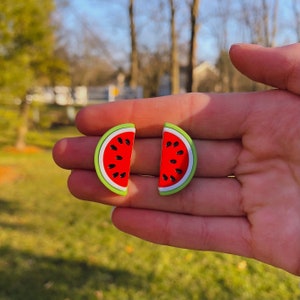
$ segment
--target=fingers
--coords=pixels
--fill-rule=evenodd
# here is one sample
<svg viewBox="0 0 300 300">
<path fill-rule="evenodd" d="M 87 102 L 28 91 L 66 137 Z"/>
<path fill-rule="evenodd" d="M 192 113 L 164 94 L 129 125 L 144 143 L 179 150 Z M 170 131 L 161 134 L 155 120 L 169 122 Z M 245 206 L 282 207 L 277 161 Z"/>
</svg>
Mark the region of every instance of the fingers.
<svg viewBox="0 0 300 300">
<path fill-rule="evenodd" d="M 68 185 L 71 192 L 74 196 L 80 199 L 88 200 L 110 205 L 149 209 L 176 212 L 184 214 L 198 215 L 231 216 L 240 216 L 245 214 L 241 205 L 240 185 L 238 181 L 232 178 L 215 178 L 217 179 L 194 178 L 187 188 L 179 193 L 175 194 L 171 197 L 161 197 L 158 192 L 157 187 L 158 178 L 146 176 L 131 176 L 128 189 L 128 193 L 125 197 L 121 197 L 112 193 L 100 183 L 95 173 L 91 171 L 79 171 L 73 171 L 69 178 Z"/>
<path fill-rule="evenodd" d="M 117 228 L 125 232 L 138 237 L 155 243 L 190 249 L 215 251 L 229 253 L 249 257 L 253 257 L 250 245 L 251 238 L 250 227 L 246 218 L 242 217 L 198 217 L 146 210 L 141 210 L 125 208 L 116 208 L 113 212 L 112 217 L 112 221 Z"/>
<path fill-rule="evenodd" d="M 299 54 L 300 50 L 300 43 L 282 47 L 272 48 L 267 48 L 256 45 L 246 44 L 241 44 L 233 45 L 230 50 L 230 56 L 233 63 L 238 70 L 252 80 L 267 84 L 280 89 L 285 89 L 297 94 L 300 94 L 300 58 Z"/>
<path fill-rule="evenodd" d="M 101 135 L 110 128 L 118 124 L 123 123 L 130 122 L 136 125 L 138 137 L 160 137 L 164 123 L 168 122 L 176 124 L 186 131 L 192 138 L 213 139 L 230 139 L 239 138 L 243 132 L 243 125 L 249 111 L 249 107 L 252 103 L 253 97 L 247 94 L 201 94 L 189 94 L 168 96 L 149 99 L 120 101 L 87 107 L 80 111 L 77 117 L 76 123 L 79 130 L 86 135 Z"/>
<path fill-rule="evenodd" d="M 195 145 L 198 153 L 198 163 L 196 172 L 196 176 L 209 177 L 223 177 L 233 174 L 241 148 L 240 142 L 236 140 L 223 141 L 195 140 Z M 62 167 L 68 169 L 79 169 L 94 170 L 94 163 L 93 159 L 96 146 L 99 139 L 98 137 L 80 137 L 65 139 L 57 143 L 53 150 L 54 160 Z M 161 139 L 150 138 L 152 139 L 136 139 L 132 156 L 132 160 L 131 173 L 157 176 L 159 173 L 159 168 L 161 153 Z"/>
</svg>

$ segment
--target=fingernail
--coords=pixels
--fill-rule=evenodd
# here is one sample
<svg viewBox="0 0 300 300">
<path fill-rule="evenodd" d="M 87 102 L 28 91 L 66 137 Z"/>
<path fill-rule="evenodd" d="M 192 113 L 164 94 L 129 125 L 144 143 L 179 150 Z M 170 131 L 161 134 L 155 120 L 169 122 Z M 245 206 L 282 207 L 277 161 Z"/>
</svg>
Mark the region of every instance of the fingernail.
<svg viewBox="0 0 300 300">
<path fill-rule="evenodd" d="M 237 47 L 245 49 L 254 48 L 263 48 L 263 46 L 258 44 L 241 43 L 240 43 L 236 43 L 231 46 L 232 47 Z"/>
<path fill-rule="evenodd" d="M 116 208 L 116 206 L 113 206 L 111 210 L 110 219 L 112 219 L 113 214 Z"/>
</svg>

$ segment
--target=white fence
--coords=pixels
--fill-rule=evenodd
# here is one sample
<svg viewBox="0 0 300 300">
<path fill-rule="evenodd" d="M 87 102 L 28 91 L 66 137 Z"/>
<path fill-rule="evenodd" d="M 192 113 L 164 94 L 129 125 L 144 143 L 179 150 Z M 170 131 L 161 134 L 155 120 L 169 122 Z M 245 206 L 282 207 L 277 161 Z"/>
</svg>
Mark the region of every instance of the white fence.
<svg viewBox="0 0 300 300">
<path fill-rule="evenodd" d="M 95 103 L 105 101 L 113 101 L 121 99 L 143 98 L 143 90 L 141 86 L 135 89 L 132 89 L 128 87 L 119 88 L 115 85 L 103 86 L 105 87 L 99 86 L 91 87 L 79 86 L 74 88 L 70 88 L 65 86 L 47 87 L 40 87 L 35 89 L 27 95 L 27 100 L 31 102 L 33 101 L 38 102 L 49 104 L 55 103 L 61 105 L 69 105 L 73 104 L 85 106 L 90 102 Z"/>
</svg>

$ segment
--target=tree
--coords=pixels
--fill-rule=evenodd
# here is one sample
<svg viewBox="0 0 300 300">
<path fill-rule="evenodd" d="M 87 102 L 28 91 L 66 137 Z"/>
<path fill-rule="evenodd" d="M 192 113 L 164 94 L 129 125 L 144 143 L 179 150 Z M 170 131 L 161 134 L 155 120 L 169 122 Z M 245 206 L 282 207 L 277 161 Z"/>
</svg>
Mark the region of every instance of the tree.
<svg viewBox="0 0 300 300">
<path fill-rule="evenodd" d="M 250 2 L 245 0 L 240 0 L 241 8 L 241 27 L 244 26 L 249 33 L 250 43 L 259 44 L 268 47 L 274 47 L 276 44 L 277 26 L 278 4 L 278 0 L 272 0 L 268 1 L 264 0 Z M 256 82 L 252 81 L 252 90 L 259 90 L 263 88 L 267 88 L 266 86 L 262 87 L 262 85 Z"/>
<path fill-rule="evenodd" d="M 134 16 L 134 0 L 129 0 L 129 4 L 128 8 L 130 24 L 130 33 L 131 45 L 130 66 L 130 87 L 132 88 L 136 88 L 138 84 L 138 52 L 137 45 L 136 32 Z"/>
<path fill-rule="evenodd" d="M 91 16 L 85 14 L 76 7 L 71 1 L 61 0 L 56 0 L 57 6 L 55 13 L 55 23 L 57 28 L 56 33 L 56 55 L 68 64 L 69 79 L 70 81 L 69 85 L 73 87 L 80 85 L 92 86 L 95 85 L 106 85 L 111 79 L 112 75 L 116 70 L 120 63 L 115 57 L 115 50 L 112 44 L 112 40 L 108 39 L 96 19 L 91 18 Z M 101 8 L 99 3 L 93 3 L 87 0 L 87 4 L 89 4 L 96 10 Z M 70 26 L 74 21 L 77 26 Z M 69 22 L 63 21 L 67 18 L 70 18 Z M 120 16 L 114 16 L 120 19 Z"/>
<path fill-rule="evenodd" d="M 232 64 L 227 51 L 225 49 L 220 51 L 219 55 L 216 62 L 216 67 L 218 71 L 218 81 L 217 90 L 220 92 L 242 92 L 263 89 L 264 85 L 258 83 L 253 86 L 253 81 L 249 79 L 238 71 L 236 69 Z"/>
<path fill-rule="evenodd" d="M 24 147 L 28 124 L 29 104 L 26 99 L 26 95 L 31 88 L 38 82 L 46 79 L 53 51 L 54 42 L 53 27 L 51 23 L 51 15 L 54 8 L 54 4 L 52 0 L 46 0 L 42 1 L 38 0 L 17 1 L 3 0 L 0 3 L 0 63 L 1 67 L 0 78 L 0 88 L 1 96 L 7 99 L 15 99 L 17 98 L 21 100 L 20 111 L 20 122 L 17 135 L 16 147 L 20 149 Z"/>
<path fill-rule="evenodd" d="M 243 24 L 249 32 L 250 42 L 260 44 L 266 46 L 275 46 L 277 30 L 278 0 L 266 1 L 267 0 L 255 1 L 252 2 L 244 0 L 240 0 L 241 8 L 241 25 Z"/>
<path fill-rule="evenodd" d="M 234 69 L 231 63 L 228 55 L 229 39 L 229 32 L 232 27 L 230 23 L 233 19 L 232 14 L 234 17 L 234 9 L 235 9 L 231 0 L 217 0 L 211 8 L 211 12 L 208 13 L 210 17 L 211 22 L 209 27 L 214 38 L 219 54 L 219 56 L 216 62 L 216 66 L 218 70 L 218 74 L 219 80 L 218 89 L 223 92 L 233 92 L 234 79 L 233 77 L 234 73 L 233 71 Z"/>
<path fill-rule="evenodd" d="M 140 59 L 141 57 L 140 66 L 140 70 L 142 75 L 140 79 L 140 82 L 143 87 L 145 97 L 153 97 L 157 96 L 157 95 L 163 74 L 169 73 L 170 65 L 169 59 L 170 61 L 169 49 L 162 48 L 158 48 L 155 52 L 152 52 L 148 49 L 140 53 Z"/>
<path fill-rule="evenodd" d="M 264 27 L 263 25 L 264 32 L 263 37 L 264 35 L 264 41 L 265 45 L 269 47 L 273 47 L 275 46 L 275 42 L 277 30 L 277 24 L 278 4 L 278 0 L 274 0 L 273 3 L 273 8 L 269 3 L 269 6 L 266 0 L 261 0 L 262 2 L 263 21 Z"/>
<path fill-rule="evenodd" d="M 171 73 L 170 71 L 171 77 L 171 93 L 174 94 L 178 94 L 180 90 L 179 73 L 178 51 L 177 38 L 176 27 L 175 16 L 176 10 L 174 2 L 174 0 L 169 0 L 170 9 L 170 13 L 171 17 L 170 16 L 171 46 L 171 64 L 170 62 L 171 69 Z"/>
<path fill-rule="evenodd" d="M 195 66 L 197 62 L 196 54 L 197 48 L 197 35 L 199 27 L 198 21 L 198 17 L 200 0 L 194 0 L 189 4 L 190 12 L 190 27 L 191 31 L 188 58 L 187 75 L 186 91 L 191 92 L 193 88 L 193 71 Z"/>
</svg>

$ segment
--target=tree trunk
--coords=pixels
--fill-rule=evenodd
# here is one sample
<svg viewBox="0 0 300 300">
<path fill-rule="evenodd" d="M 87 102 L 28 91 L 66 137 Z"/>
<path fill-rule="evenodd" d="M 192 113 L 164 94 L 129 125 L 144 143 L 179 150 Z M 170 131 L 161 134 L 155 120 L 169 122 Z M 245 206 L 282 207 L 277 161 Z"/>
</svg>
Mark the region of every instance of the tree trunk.
<svg viewBox="0 0 300 300">
<path fill-rule="evenodd" d="M 174 94 L 178 94 L 180 90 L 180 80 L 179 67 L 178 56 L 177 35 L 175 25 L 175 7 L 174 2 L 173 0 L 169 0 L 170 9 L 171 13 L 170 23 L 171 33 L 171 73 L 170 71 L 171 77 L 171 93 Z"/>
<path fill-rule="evenodd" d="M 130 87 L 135 89 L 138 85 L 138 53 L 137 48 L 136 33 L 134 17 L 134 0 L 130 0 L 129 5 L 129 9 L 130 29 L 131 43 L 130 70 Z"/>
<path fill-rule="evenodd" d="M 193 1 L 190 6 L 190 16 L 191 32 L 189 53 L 187 71 L 187 76 L 186 91 L 190 93 L 193 89 L 193 72 L 195 65 L 196 67 L 196 63 L 197 57 L 196 59 L 197 43 L 197 34 L 199 27 L 197 22 L 199 7 L 200 0 L 193 0 Z"/>
<path fill-rule="evenodd" d="M 17 150 L 23 150 L 26 146 L 26 137 L 28 130 L 28 125 L 29 113 L 30 105 L 28 101 L 25 100 L 27 99 L 23 99 L 21 104 L 20 107 L 20 120 L 19 125 L 17 129 L 17 134 L 15 146 Z"/>
</svg>

